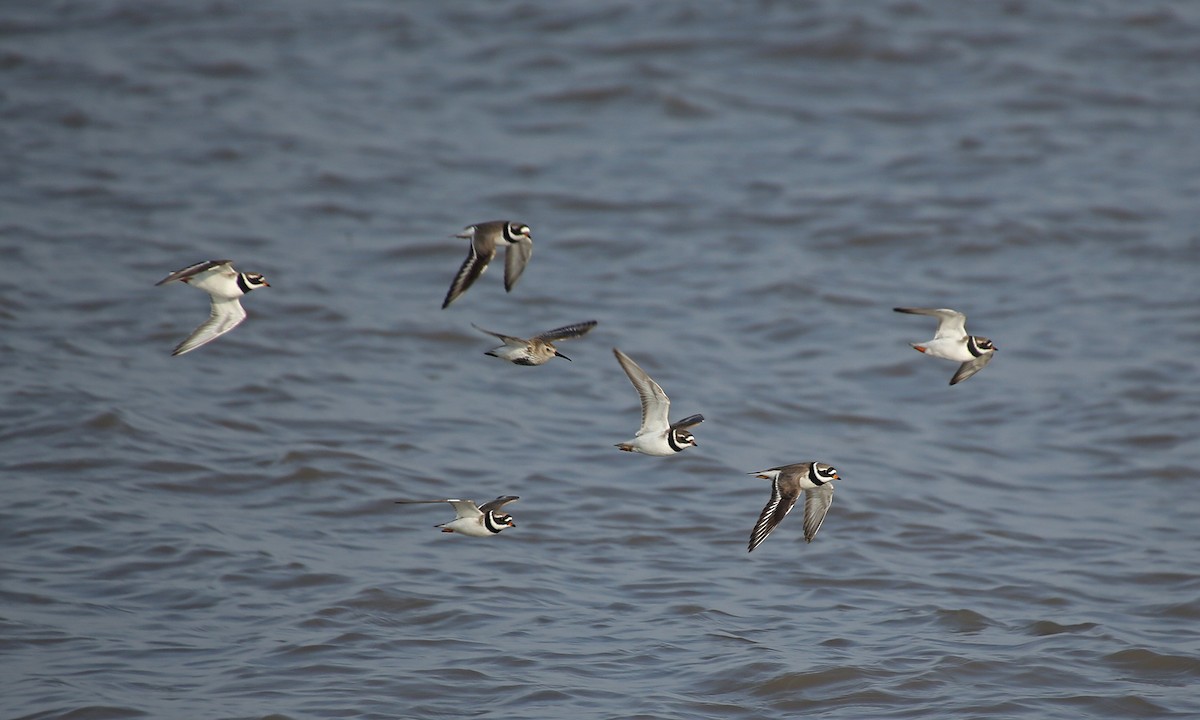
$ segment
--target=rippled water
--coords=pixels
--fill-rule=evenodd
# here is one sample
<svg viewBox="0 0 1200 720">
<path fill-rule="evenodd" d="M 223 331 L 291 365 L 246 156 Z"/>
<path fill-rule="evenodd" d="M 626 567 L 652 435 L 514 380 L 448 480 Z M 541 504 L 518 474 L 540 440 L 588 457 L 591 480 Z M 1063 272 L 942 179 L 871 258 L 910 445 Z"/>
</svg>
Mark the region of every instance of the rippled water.
<svg viewBox="0 0 1200 720">
<path fill-rule="evenodd" d="M 7 3 L 0 11 L 0 254 L 1 461 L 6 501 L 0 513 L 0 716 L 18 718 L 327 718 L 1194 717 L 1200 714 L 1200 574 L 1196 573 L 1200 318 L 1200 156 L 1193 151 L 1200 108 L 1200 8 L 1183 2 L 594 3 L 130 2 Z M 796 513 L 750 556 L 744 546 L 769 487 L 744 473 L 809 458 L 834 463 L 843 476 L 822 533 L 806 546 Z M 154 283 L 173 269 L 218 256 L 267 275 L 273 286 L 247 297 L 248 323 L 195 354 L 168 356 L 207 312 L 202 293 Z M 537 251 L 518 287 L 505 295 L 497 267 L 445 312 L 438 307 L 466 249 L 453 234 L 470 222 L 508 217 L 531 224 Z M 704 412 L 697 448 L 667 460 L 616 452 L 637 426 L 637 398 L 610 353 L 618 345 L 671 393 L 674 417 Z M 892 313 L 896 305 L 955 306 L 1001 348 L 991 366 L 964 384 L 946 387 L 954 364 L 918 356 L 906 344 L 932 336 L 933 320 Z M 486 541 L 436 533 L 449 507 L 393 505 L 395 498 L 511 495 L 518 527 Z M 575 361 L 523 369 L 482 355 L 495 344 L 469 324 L 522 335 L 594 317 L 599 327 L 562 347 Z"/>
</svg>

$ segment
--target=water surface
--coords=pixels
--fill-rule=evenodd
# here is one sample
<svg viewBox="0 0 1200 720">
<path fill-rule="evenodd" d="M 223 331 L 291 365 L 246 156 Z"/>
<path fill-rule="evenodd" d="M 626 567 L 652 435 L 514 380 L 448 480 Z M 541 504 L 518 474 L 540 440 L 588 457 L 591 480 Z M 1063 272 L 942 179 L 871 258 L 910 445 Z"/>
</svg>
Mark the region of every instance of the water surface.
<svg viewBox="0 0 1200 720">
<path fill-rule="evenodd" d="M 1200 160 L 1192 150 L 1200 101 L 1200 12 L 1187 3 L 746 3 L 726 6 L 628 3 L 336 3 L 52 2 L 0 10 L 0 203 L 0 354 L 4 367 L 0 446 L 6 501 L 0 513 L 0 715 L 16 718 L 766 718 L 1195 717 L 1200 711 L 1200 577 L 1195 570 L 1197 541 Z M 769 487 L 744 473 L 811 458 L 833 463 L 843 476 L 822 533 L 806 546 L 797 513 L 750 556 L 744 546 Z M 175 268 L 219 256 L 272 282 L 244 300 L 251 318 L 233 333 L 183 358 L 168 354 L 205 316 L 207 300 L 193 289 L 153 284 Z M 518 287 L 505 295 L 498 266 L 445 312 L 438 307 L 466 249 L 453 235 L 470 222 L 509 217 L 532 225 L 537 251 Z M 637 426 L 637 399 L 609 349 L 624 349 L 667 388 L 676 417 L 702 411 L 697 448 L 666 460 L 616 452 Z M 892 313 L 893 306 L 955 306 L 1001 348 L 993 364 L 965 384 L 947 387 L 954 365 L 918 356 L 906 343 L 931 337 L 933 320 Z M 449 508 L 393 505 L 399 497 L 489 497 L 515 493 L 517 527 L 487 541 L 438 534 Z M 521 335 L 587 319 L 600 321 L 589 337 L 563 344 L 573 361 L 523 369 L 482 355 L 494 342 L 470 325 Z"/>
</svg>

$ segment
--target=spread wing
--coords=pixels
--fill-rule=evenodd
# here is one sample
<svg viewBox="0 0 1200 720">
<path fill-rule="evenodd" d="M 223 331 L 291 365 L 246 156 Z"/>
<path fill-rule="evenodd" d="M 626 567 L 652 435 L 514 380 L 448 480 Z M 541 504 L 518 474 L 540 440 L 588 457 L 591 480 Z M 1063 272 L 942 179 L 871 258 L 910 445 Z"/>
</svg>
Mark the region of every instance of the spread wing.
<svg viewBox="0 0 1200 720">
<path fill-rule="evenodd" d="M 638 435 L 650 432 L 663 432 L 669 428 L 669 414 L 670 400 L 661 387 L 630 358 L 618 349 L 613 347 L 614 354 L 640 396 L 642 411 L 642 420 Z"/>
<path fill-rule="evenodd" d="M 472 326 L 483 333 L 491 335 L 503 341 L 506 345 L 517 346 L 525 346 L 528 344 L 526 340 L 522 338 L 502 334 L 487 330 L 473 323 Z"/>
<path fill-rule="evenodd" d="M 224 265 L 230 265 L 227 269 L 229 273 L 235 273 L 231 266 L 233 261 L 226 259 L 199 262 L 173 272 L 163 279 L 156 283 L 156 287 L 172 281 L 186 279 Z"/>
<path fill-rule="evenodd" d="M 792 509 L 799 496 L 798 489 L 789 484 L 786 488 L 782 488 L 780 482 L 781 475 L 773 479 L 771 495 L 751 533 L 748 546 L 748 552 L 752 552 L 782 521 Z"/>
<path fill-rule="evenodd" d="M 467 256 L 453 280 L 442 305 L 442 310 L 446 307 L 469 288 L 482 275 L 495 255 L 494 247 L 490 252 L 478 252 L 473 241 Z"/>
<path fill-rule="evenodd" d="M 702 414 L 694 414 L 676 422 L 671 425 L 671 429 L 685 429 L 699 424 L 703 422 L 704 418 Z"/>
<path fill-rule="evenodd" d="M 479 512 L 484 513 L 491 511 L 498 511 L 505 505 L 519 499 L 519 496 L 500 496 L 493 500 L 486 503 L 479 507 Z"/>
<path fill-rule="evenodd" d="M 934 339 L 948 338 L 961 339 L 966 335 L 965 325 L 966 317 L 963 313 L 950 309 L 920 308 L 893 308 L 897 312 L 931 316 L 937 318 L 939 323 Z"/>
<path fill-rule="evenodd" d="M 533 339 L 551 342 L 580 337 L 588 332 L 597 325 L 597 321 L 591 320 L 566 326 L 543 332 L 533 337 Z"/>
<path fill-rule="evenodd" d="M 984 368 L 991 360 L 994 354 L 993 352 L 987 352 L 967 362 L 962 363 L 950 381 L 949 385 L 954 385 L 969 378 Z"/>
<path fill-rule="evenodd" d="M 532 241 L 526 237 L 522 237 L 517 242 L 508 244 L 505 257 L 505 291 L 511 291 L 523 273 L 532 254 Z"/>
<path fill-rule="evenodd" d="M 211 313 L 209 319 L 194 330 L 192 334 L 179 344 L 171 355 L 176 356 L 184 354 L 196 349 L 212 341 L 235 328 L 246 319 L 247 314 L 238 299 L 222 299 L 211 295 Z"/>
<path fill-rule="evenodd" d="M 834 490 L 832 484 L 827 483 L 816 488 L 805 490 L 804 525 L 804 533 L 806 542 L 811 542 L 820 528 L 832 502 Z"/>
</svg>

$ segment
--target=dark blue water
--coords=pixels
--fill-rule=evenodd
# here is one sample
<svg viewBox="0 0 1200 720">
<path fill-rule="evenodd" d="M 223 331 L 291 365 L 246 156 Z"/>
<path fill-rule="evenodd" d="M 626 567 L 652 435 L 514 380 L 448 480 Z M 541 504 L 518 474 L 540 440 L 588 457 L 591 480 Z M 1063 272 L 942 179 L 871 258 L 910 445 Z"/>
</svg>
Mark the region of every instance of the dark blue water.
<svg viewBox="0 0 1200 720">
<path fill-rule="evenodd" d="M 915 1 L 881 3 L 235 3 L 47 2 L 0 6 L 0 393 L 0 548 L 0 716 L 16 718 L 746 718 L 808 716 L 847 718 L 1190 718 L 1200 714 L 1200 574 L 1196 573 L 1200 318 L 1200 157 L 1193 150 L 1200 107 L 1200 9 L 1180 2 L 1058 4 Z M 816 541 L 805 545 L 798 511 L 750 556 L 744 546 L 770 487 L 745 473 L 813 458 L 838 467 L 837 498 Z M 153 285 L 172 270 L 213 257 L 265 274 L 273 286 L 246 297 L 247 323 L 208 346 L 177 359 L 169 351 L 206 317 L 207 298 L 189 287 Z M 447 311 L 438 308 L 467 248 L 455 235 L 466 224 L 504 217 L 532 226 L 535 256 L 513 293 L 504 293 L 499 263 Z M 635 357 L 671 394 L 674 418 L 701 411 L 697 448 L 665 460 L 617 452 L 637 427 L 638 399 L 610 353 L 616 345 Z M 1001 349 L 980 375 L 948 388 L 954 366 L 907 347 L 932 336 L 933 320 L 892 313 L 893 306 L 953 306 Z M 515 493 L 516 528 L 483 540 L 437 533 L 449 507 L 393 505 L 398 497 L 490 497 Z M 574 361 L 519 368 L 482 355 L 496 343 L 470 324 L 522 336 L 592 318 L 599 327 L 561 347 Z"/>
</svg>

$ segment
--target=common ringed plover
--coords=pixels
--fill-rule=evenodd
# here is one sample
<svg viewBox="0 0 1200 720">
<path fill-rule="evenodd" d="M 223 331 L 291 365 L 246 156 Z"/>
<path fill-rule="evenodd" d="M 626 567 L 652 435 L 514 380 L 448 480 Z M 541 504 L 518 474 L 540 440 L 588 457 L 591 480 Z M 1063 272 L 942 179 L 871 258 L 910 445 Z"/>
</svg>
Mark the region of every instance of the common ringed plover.
<svg viewBox="0 0 1200 720">
<path fill-rule="evenodd" d="M 820 528 L 831 504 L 834 491 L 832 481 L 840 478 L 836 469 L 827 464 L 819 462 L 802 462 L 749 474 L 772 481 L 771 495 L 751 533 L 748 545 L 748 552 L 753 551 L 779 524 L 789 513 L 803 491 L 805 496 L 804 509 L 804 534 L 806 542 L 811 542 Z"/>
<path fill-rule="evenodd" d="M 980 336 L 968 335 L 965 330 L 966 317 L 963 313 L 950 309 L 916 308 L 893 308 L 896 312 L 937 317 L 939 322 L 934 338 L 928 341 L 919 343 L 910 343 L 914 349 L 928 355 L 961 363 L 948 384 L 954 385 L 967 379 L 983 369 L 991 360 L 997 348 L 990 339 Z"/>
<path fill-rule="evenodd" d="M 670 400 L 659 384 L 655 381 L 630 358 L 618 349 L 612 348 L 615 356 L 639 395 L 642 408 L 641 426 L 633 439 L 616 445 L 622 451 L 637 452 L 654 456 L 671 456 L 697 444 L 689 428 L 704 421 L 702 414 L 692 415 L 673 424 L 669 422 Z"/>
<path fill-rule="evenodd" d="M 470 240 L 469 253 L 452 282 L 442 305 L 443 310 L 471 286 L 481 276 L 495 256 L 498 246 L 502 244 L 506 247 L 504 280 L 506 292 L 510 292 L 524 271 L 532 253 L 532 241 L 530 227 L 520 222 L 502 221 L 489 221 L 466 227 L 457 237 Z"/>
<path fill-rule="evenodd" d="M 211 260 L 202 262 L 177 270 L 158 282 L 156 286 L 177 280 L 205 291 L 211 296 L 211 313 L 209 319 L 198 327 L 173 350 L 172 356 L 182 355 L 203 346 L 235 328 L 246 319 L 247 313 L 239 302 L 242 296 L 257 288 L 270 286 L 261 273 L 235 271 L 230 260 Z"/>
<path fill-rule="evenodd" d="M 457 533 L 473 537 L 488 537 L 498 534 L 506 528 L 516 526 L 511 515 L 499 511 L 503 505 L 515 501 L 519 496 L 501 496 L 478 507 L 473 500 L 455 499 L 429 500 L 399 500 L 394 502 L 401 504 L 450 503 L 456 513 L 456 519 L 435 526 L 445 533 Z"/>
</svg>

